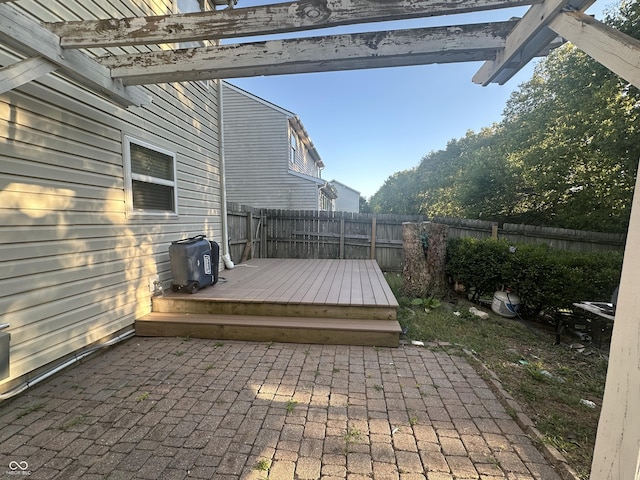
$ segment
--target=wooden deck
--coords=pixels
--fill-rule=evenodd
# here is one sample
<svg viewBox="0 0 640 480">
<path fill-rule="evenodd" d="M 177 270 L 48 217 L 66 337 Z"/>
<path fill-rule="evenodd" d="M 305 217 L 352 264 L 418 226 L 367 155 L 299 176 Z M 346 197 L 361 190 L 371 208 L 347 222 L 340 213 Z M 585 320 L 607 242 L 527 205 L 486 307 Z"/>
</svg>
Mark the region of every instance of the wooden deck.
<svg viewBox="0 0 640 480">
<path fill-rule="evenodd" d="M 137 334 L 145 336 L 188 336 L 208 338 L 316 343 L 397 346 L 401 329 L 396 318 L 398 304 L 376 262 L 371 260 L 336 260 L 256 259 L 230 270 L 221 271 L 219 282 L 194 294 L 169 292 L 153 300 L 153 313 L 135 322 Z"/>
</svg>

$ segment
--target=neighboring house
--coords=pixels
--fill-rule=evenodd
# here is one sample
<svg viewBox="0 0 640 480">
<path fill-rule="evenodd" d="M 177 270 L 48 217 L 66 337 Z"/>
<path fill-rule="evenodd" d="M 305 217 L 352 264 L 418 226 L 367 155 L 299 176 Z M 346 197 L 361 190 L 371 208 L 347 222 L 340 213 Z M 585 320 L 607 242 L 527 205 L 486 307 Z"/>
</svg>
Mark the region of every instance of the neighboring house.
<svg viewBox="0 0 640 480">
<path fill-rule="evenodd" d="M 223 108 L 225 167 L 227 200 L 254 207 L 269 208 L 333 211 L 337 193 L 331 184 L 320 177 L 324 165 L 300 120 L 295 114 L 224 81 L 223 86 Z"/>
<path fill-rule="evenodd" d="M 10 376 L 0 379 L 0 400 L 5 392 L 73 357 L 87 347 L 132 332 L 135 319 L 150 311 L 152 291 L 162 282 L 166 288 L 171 277 L 168 250 L 171 241 L 201 233 L 220 242 L 223 225 L 220 180 L 217 83 L 212 81 L 167 84 L 137 87 L 152 98 L 151 104 L 125 109 L 60 74 L 48 74 L 0 95 L 0 286 L 0 323 L 9 325 L 1 331 L 10 334 Z M 90 18 L 97 11 L 104 18 L 109 16 L 166 14 L 171 2 L 77 0 L 70 9 L 61 2 L 22 0 L 3 4 L 40 23 Z M 25 57 L 0 43 L 0 67 L 8 66 Z"/>
<path fill-rule="evenodd" d="M 359 213 L 360 207 L 360 192 L 342 183 L 332 179 L 331 183 L 337 191 L 338 196 L 335 203 L 335 210 L 340 211 L 356 213 Z"/>
</svg>

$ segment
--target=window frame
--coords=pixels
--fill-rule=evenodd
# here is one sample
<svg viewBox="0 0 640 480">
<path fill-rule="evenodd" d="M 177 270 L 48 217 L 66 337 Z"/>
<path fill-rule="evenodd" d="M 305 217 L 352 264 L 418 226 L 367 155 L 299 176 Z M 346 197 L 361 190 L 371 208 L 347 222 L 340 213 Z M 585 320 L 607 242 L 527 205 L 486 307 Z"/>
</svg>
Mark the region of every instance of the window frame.
<svg viewBox="0 0 640 480">
<path fill-rule="evenodd" d="M 177 153 L 128 135 L 123 134 L 123 159 L 125 183 L 125 191 L 126 211 L 127 217 L 137 217 L 170 218 L 178 216 L 178 191 L 177 168 Z M 131 163 L 131 143 L 146 148 L 167 156 L 171 158 L 172 164 L 173 180 L 164 179 L 147 175 L 139 174 L 132 172 Z M 133 181 L 141 182 L 171 187 L 173 190 L 173 210 L 147 210 L 139 208 L 135 208 L 133 194 Z"/>
<path fill-rule="evenodd" d="M 291 166 L 297 165 L 296 164 L 298 149 L 298 145 L 299 143 L 297 137 L 293 131 L 290 131 L 289 140 L 289 146 L 290 150 L 289 157 L 289 162 Z"/>
</svg>

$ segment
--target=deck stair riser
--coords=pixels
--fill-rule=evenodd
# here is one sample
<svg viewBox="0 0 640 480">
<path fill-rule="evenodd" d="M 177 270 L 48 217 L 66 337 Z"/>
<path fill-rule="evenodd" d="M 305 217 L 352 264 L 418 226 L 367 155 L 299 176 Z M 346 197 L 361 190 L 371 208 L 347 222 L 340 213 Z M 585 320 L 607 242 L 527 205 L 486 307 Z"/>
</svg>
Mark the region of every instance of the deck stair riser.
<svg viewBox="0 0 640 480">
<path fill-rule="evenodd" d="M 343 319 L 229 315 L 156 313 L 154 312 L 136 321 L 136 334 L 142 336 L 160 336 L 206 338 L 225 340 L 266 341 L 304 343 L 361 345 L 397 347 L 401 328 L 396 321 L 374 320 L 354 320 L 350 321 Z"/>
<path fill-rule="evenodd" d="M 153 311 L 163 313 L 219 314 L 226 315 L 250 315 L 267 316 L 333 318 L 376 320 L 395 320 L 397 316 L 397 309 L 389 306 L 364 306 L 342 305 L 278 303 L 266 301 L 232 301 L 195 298 L 186 295 L 179 297 L 157 297 L 153 299 Z"/>
</svg>

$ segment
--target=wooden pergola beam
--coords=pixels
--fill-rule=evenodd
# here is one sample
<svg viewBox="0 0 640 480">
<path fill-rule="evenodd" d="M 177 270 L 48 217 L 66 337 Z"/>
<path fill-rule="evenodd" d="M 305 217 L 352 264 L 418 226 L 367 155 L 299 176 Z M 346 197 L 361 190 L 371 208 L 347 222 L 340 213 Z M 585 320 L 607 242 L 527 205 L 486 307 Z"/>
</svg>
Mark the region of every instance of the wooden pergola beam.
<svg viewBox="0 0 640 480">
<path fill-rule="evenodd" d="M 111 75 L 122 80 L 125 85 L 202 80 L 208 79 L 332 71 L 438 63 L 480 61 L 495 57 L 496 51 L 504 47 L 505 39 L 515 22 L 496 23 L 342 35 L 259 42 L 137 54 L 103 57 L 102 62 L 111 68 Z"/>
<path fill-rule="evenodd" d="M 496 59 L 486 62 L 473 77 L 473 82 L 486 86 L 491 83 L 504 84 L 523 67 L 536 56 L 540 55 L 558 35 L 547 27 L 549 22 L 559 14 L 563 8 L 569 8 L 573 10 L 583 10 L 589 7 L 596 0 L 546 0 L 544 3 L 532 6 L 509 35 L 504 49 L 498 55 Z"/>
<path fill-rule="evenodd" d="M 581 12 L 566 12 L 558 15 L 550 22 L 549 27 L 557 33 L 568 40 L 581 50 L 606 67 L 638 88 L 640 88 L 640 41 L 608 26 Z"/>
<path fill-rule="evenodd" d="M 39 56 L 56 65 L 63 74 L 116 103 L 126 107 L 134 105 L 138 106 L 150 103 L 151 99 L 145 92 L 139 89 L 125 87 L 121 81 L 112 79 L 108 68 L 104 66 L 80 51 L 64 49 L 59 45 L 59 37 L 7 4 L 0 4 L 0 42 L 28 57 Z"/>
<path fill-rule="evenodd" d="M 9 91 L 58 69 L 58 66 L 41 57 L 35 57 L 23 60 L 16 63 L 0 69 L 0 94 Z"/>
<path fill-rule="evenodd" d="M 388 1 L 366 0 L 302 0 L 294 2 L 198 13 L 89 21 L 77 21 L 47 24 L 48 28 L 61 38 L 61 46 L 69 48 L 85 48 L 209 40 L 283 33 L 347 25 L 453 14 L 535 4 L 542 0 L 400 0 Z"/>
</svg>

